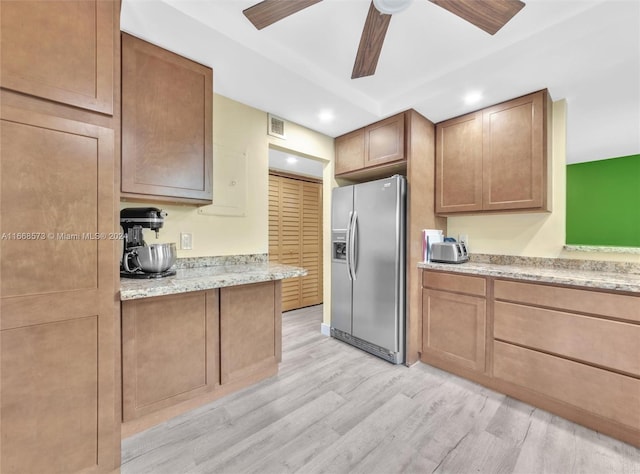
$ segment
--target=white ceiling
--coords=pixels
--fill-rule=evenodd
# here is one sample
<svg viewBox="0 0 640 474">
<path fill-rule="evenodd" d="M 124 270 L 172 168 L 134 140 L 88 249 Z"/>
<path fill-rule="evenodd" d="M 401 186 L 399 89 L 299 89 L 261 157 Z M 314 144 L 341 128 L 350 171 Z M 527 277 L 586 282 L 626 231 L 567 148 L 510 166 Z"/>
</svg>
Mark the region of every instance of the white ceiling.
<svg viewBox="0 0 640 474">
<path fill-rule="evenodd" d="M 524 0 L 527 6 L 493 37 L 426 0 L 414 0 L 409 9 L 392 17 L 375 76 L 351 80 L 352 68 L 370 0 L 325 0 L 258 32 L 241 12 L 259 0 L 123 0 L 121 26 L 123 30 L 214 68 L 214 92 L 334 137 L 412 107 L 435 123 L 493 104 L 547 87 L 554 100 L 566 99 L 568 104 L 567 143 L 568 162 L 580 162 L 640 153 L 640 0 Z M 462 96 L 473 91 L 483 92 L 482 101 L 466 106 Z M 334 116 L 332 121 L 321 121 L 318 115 L 328 111 Z"/>
<path fill-rule="evenodd" d="M 287 153 L 270 147 L 269 152 L 269 168 L 276 171 L 280 171 L 296 175 L 310 177 L 318 179 L 323 179 L 323 163 L 318 161 L 307 158 L 294 153 Z"/>
</svg>

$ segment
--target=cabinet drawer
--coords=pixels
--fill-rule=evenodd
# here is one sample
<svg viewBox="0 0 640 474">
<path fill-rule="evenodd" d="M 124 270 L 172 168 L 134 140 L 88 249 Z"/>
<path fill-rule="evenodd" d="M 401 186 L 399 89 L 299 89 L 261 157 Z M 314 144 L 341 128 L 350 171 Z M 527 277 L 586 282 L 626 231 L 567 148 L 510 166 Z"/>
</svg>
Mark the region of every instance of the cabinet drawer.
<svg viewBox="0 0 640 474">
<path fill-rule="evenodd" d="M 543 306 L 551 306 L 558 309 L 594 314 L 640 322 L 640 297 L 634 296 L 613 294 L 596 291 L 556 287 L 546 285 L 497 280 L 496 279 L 494 289 L 495 300 L 503 300 Z"/>
<path fill-rule="evenodd" d="M 610 368 L 640 377 L 640 326 L 638 325 L 557 311 L 503 302 L 494 302 L 494 337 L 503 340 Z"/>
<path fill-rule="evenodd" d="M 636 430 L 640 429 L 640 380 L 527 349 L 496 341 L 494 342 L 493 373 L 494 377 L 512 383 L 553 398 L 630 427 Z"/>
<path fill-rule="evenodd" d="M 481 296 L 486 296 L 486 282 L 485 278 L 459 275 L 446 273 L 423 271 L 423 287 L 443 290 L 447 291 L 458 292 Z"/>
</svg>

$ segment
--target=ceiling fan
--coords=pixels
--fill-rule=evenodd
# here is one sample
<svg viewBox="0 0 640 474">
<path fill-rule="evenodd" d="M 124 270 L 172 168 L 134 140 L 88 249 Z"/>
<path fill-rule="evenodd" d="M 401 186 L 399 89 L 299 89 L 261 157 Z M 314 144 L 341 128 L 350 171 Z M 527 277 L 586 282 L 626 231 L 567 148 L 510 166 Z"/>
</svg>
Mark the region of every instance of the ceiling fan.
<svg viewBox="0 0 640 474">
<path fill-rule="evenodd" d="M 352 79 L 374 75 L 386 33 L 393 13 L 397 13 L 407 8 L 411 0 L 373 0 L 370 6 L 363 30 L 352 74 Z M 428 0 L 443 8 L 492 35 L 500 29 L 526 5 L 521 0 Z M 264 0 L 242 11 L 255 27 L 259 30 L 323 0 Z"/>
</svg>

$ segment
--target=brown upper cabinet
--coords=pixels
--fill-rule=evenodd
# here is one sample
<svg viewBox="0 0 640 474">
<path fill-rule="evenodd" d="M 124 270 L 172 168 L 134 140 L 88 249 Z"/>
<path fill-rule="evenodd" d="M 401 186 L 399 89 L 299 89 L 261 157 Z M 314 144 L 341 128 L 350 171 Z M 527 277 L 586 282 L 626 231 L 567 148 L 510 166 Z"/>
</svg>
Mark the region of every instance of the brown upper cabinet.
<svg viewBox="0 0 640 474">
<path fill-rule="evenodd" d="M 212 69 L 129 35 L 122 34 L 122 163 L 121 196 L 127 198 L 199 204 L 210 204 L 212 200 L 212 110 L 213 76 Z"/>
<path fill-rule="evenodd" d="M 114 109 L 114 53 L 117 4 L 113 1 L 79 0 L 54 2 L 12 1 L 0 3 L 0 41 L 1 45 L 0 64 L 0 84 L 2 88 L 112 116 Z"/>
<path fill-rule="evenodd" d="M 335 175 L 339 177 L 350 177 L 359 175 L 364 173 L 368 175 L 375 174 L 375 170 L 382 170 L 382 175 L 388 174 L 387 169 L 391 166 L 406 163 L 405 144 L 405 113 L 401 113 L 339 137 L 335 141 L 336 160 L 335 165 Z"/>
<path fill-rule="evenodd" d="M 436 124 L 436 212 L 442 214 L 467 213 L 487 211 L 518 210 L 548 211 L 548 128 L 551 124 L 551 105 L 547 90 L 543 90 L 472 113 Z"/>
</svg>

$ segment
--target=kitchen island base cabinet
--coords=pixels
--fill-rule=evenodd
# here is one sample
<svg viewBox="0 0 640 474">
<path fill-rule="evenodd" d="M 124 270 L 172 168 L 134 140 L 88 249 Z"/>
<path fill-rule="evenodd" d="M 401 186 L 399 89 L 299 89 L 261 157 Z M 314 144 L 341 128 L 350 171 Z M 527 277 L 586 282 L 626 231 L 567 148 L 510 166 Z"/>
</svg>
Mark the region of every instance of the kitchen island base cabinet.
<svg viewBox="0 0 640 474">
<path fill-rule="evenodd" d="M 209 290 L 122 301 L 123 355 L 123 415 L 122 436 L 126 437 L 277 374 L 281 353 L 281 281 L 268 281 Z"/>
<path fill-rule="evenodd" d="M 257 284 L 229 287 L 220 289 L 220 334 L 221 356 L 221 382 L 224 384 L 242 379 L 252 374 L 277 365 L 281 359 L 281 327 L 282 321 L 280 307 L 280 282 L 267 282 Z"/>
<path fill-rule="evenodd" d="M 218 289 L 204 292 L 196 292 L 131 301 L 123 304 L 122 313 L 123 362 L 123 421 L 127 421 L 213 390 L 219 384 L 218 335 Z"/>
</svg>

